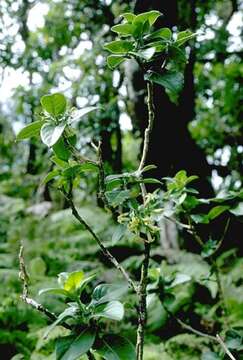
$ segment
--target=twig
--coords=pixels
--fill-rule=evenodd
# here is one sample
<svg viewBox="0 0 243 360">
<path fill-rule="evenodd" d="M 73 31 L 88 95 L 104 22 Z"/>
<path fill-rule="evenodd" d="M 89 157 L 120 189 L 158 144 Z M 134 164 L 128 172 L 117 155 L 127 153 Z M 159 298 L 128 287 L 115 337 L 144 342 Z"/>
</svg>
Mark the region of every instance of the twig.
<svg viewBox="0 0 243 360">
<path fill-rule="evenodd" d="M 150 253 L 151 243 L 149 242 L 145 242 L 144 245 L 145 246 L 144 253 L 144 258 L 141 270 L 141 275 L 138 292 L 139 300 L 139 313 L 138 320 L 137 339 L 136 350 L 137 354 L 137 358 L 138 360 L 142 360 L 143 358 L 144 336 L 145 331 L 144 330 L 147 318 L 147 313 L 146 302 L 147 292 L 148 272 Z"/>
<path fill-rule="evenodd" d="M 129 284 L 134 290 L 137 294 L 137 287 L 136 285 L 127 272 L 123 267 L 103 244 L 101 239 L 99 237 L 93 230 L 90 226 L 83 218 L 79 213 L 77 210 L 71 197 L 63 190 L 63 192 L 66 197 L 70 207 L 72 211 L 73 216 L 78 220 L 80 224 L 82 224 L 85 228 L 92 236 L 95 240 L 101 249 L 106 258 L 118 269 L 127 281 Z"/>
<path fill-rule="evenodd" d="M 218 333 L 217 335 L 216 333 L 216 338 L 218 342 L 221 346 L 226 354 L 228 355 L 231 360 L 236 360 L 236 359 L 233 355 L 229 350 L 223 340 Z"/>
<path fill-rule="evenodd" d="M 24 302 L 45 315 L 53 321 L 57 320 L 57 316 L 46 308 L 44 306 L 28 296 L 28 289 L 29 277 L 26 268 L 24 260 L 24 256 L 23 253 L 24 249 L 23 245 L 20 246 L 19 255 L 19 267 L 20 271 L 19 273 L 19 277 L 23 284 L 23 291 L 21 297 L 21 298 Z M 66 328 L 70 330 L 71 330 L 71 326 L 65 323 L 60 324 Z"/>
<path fill-rule="evenodd" d="M 152 132 L 155 114 L 154 113 L 153 92 L 153 86 L 151 82 L 147 82 L 147 95 L 148 119 L 148 125 L 146 129 L 145 128 L 144 139 L 143 150 L 141 160 L 139 166 L 138 171 L 141 172 L 145 165 L 148 152 L 149 148 L 150 138 Z"/>
</svg>

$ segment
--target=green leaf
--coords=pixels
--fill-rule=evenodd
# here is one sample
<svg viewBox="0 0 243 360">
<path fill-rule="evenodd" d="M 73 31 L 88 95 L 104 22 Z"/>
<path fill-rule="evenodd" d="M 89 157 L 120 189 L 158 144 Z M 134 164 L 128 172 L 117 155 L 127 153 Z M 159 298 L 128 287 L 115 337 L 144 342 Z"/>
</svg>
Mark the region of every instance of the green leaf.
<svg viewBox="0 0 243 360">
<path fill-rule="evenodd" d="M 44 335 L 44 339 L 46 339 L 51 331 L 59 324 L 65 320 L 66 319 L 70 317 L 74 317 L 76 315 L 78 308 L 74 306 L 72 306 L 67 308 L 58 316 L 57 320 L 52 323 L 47 330 Z"/>
<path fill-rule="evenodd" d="M 209 219 L 207 215 L 205 214 L 191 214 L 191 218 L 196 224 L 200 223 L 204 224 L 208 224 L 209 223 Z"/>
<path fill-rule="evenodd" d="M 158 179 L 152 178 L 144 178 L 146 179 L 142 179 L 141 182 L 139 179 L 139 182 L 147 184 L 155 184 L 162 185 L 162 184 Z"/>
<path fill-rule="evenodd" d="M 126 13 L 119 15 L 127 21 L 127 22 L 132 23 L 136 16 L 137 15 L 135 15 L 132 13 L 126 12 L 128 13 Z"/>
<path fill-rule="evenodd" d="M 100 317 L 104 317 L 113 320 L 119 321 L 123 319 L 124 313 L 124 308 L 121 302 L 117 301 L 110 301 L 109 303 L 105 304 L 97 305 L 99 306 L 95 307 L 95 311 L 93 315 L 91 317 L 97 318 Z"/>
<path fill-rule="evenodd" d="M 127 59 L 126 58 L 122 56 L 116 55 L 111 55 L 107 57 L 107 64 L 109 68 L 113 70 L 114 69 L 118 66 L 123 62 Z"/>
<path fill-rule="evenodd" d="M 172 38 L 172 33 L 170 29 L 168 28 L 162 28 L 158 30 L 150 34 L 150 35 L 146 38 L 150 40 L 154 39 L 158 39 L 160 38 L 164 40 L 171 40 Z"/>
<path fill-rule="evenodd" d="M 65 96 L 64 95 L 59 93 L 54 93 L 56 94 L 46 95 L 41 98 L 41 104 L 44 110 L 51 115 L 55 117 L 56 117 L 65 113 L 66 109 L 66 105 L 67 105 Z"/>
<path fill-rule="evenodd" d="M 209 211 L 208 216 L 209 220 L 213 220 L 214 219 L 230 208 L 229 206 L 228 206 L 221 205 L 217 206 L 213 208 Z"/>
<path fill-rule="evenodd" d="M 71 344 L 75 339 L 74 335 L 68 335 L 70 336 L 61 337 L 56 340 L 55 348 L 56 354 L 56 360 L 61 360 L 64 353 L 67 351 Z"/>
<path fill-rule="evenodd" d="M 65 147 L 64 139 L 61 137 L 53 146 L 52 148 L 56 156 L 60 159 L 64 161 L 68 161 L 68 160 L 71 155 L 71 153 L 67 147 L 66 145 Z"/>
<path fill-rule="evenodd" d="M 108 360 L 135 360 L 136 356 L 135 349 L 132 343 L 127 339 L 123 337 L 116 335 L 107 335 L 102 338 L 102 342 L 100 347 L 97 350 L 98 354 L 102 356 L 103 359 Z"/>
<path fill-rule="evenodd" d="M 83 271 L 76 271 L 69 273 L 63 287 L 64 289 L 65 290 L 69 292 L 76 291 L 80 286 L 82 281 L 84 280 L 85 276 Z"/>
<path fill-rule="evenodd" d="M 133 21 L 133 23 L 146 23 L 144 22 L 148 21 L 150 26 L 152 26 L 155 22 L 160 15 L 161 17 L 161 13 L 159 11 L 153 10 L 151 11 L 142 13 L 137 15 Z"/>
<path fill-rule="evenodd" d="M 73 111 L 70 118 L 69 117 L 68 123 L 71 124 L 78 121 L 84 116 L 88 114 L 93 111 L 98 109 L 98 107 L 90 106 L 89 107 L 81 108 L 83 109 L 78 109 Z"/>
<path fill-rule="evenodd" d="M 66 126 L 66 124 L 55 125 L 54 123 L 47 122 L 42 126 L 41 131 L 41 136 L 42 142 L 48 146 L 49 147 L 51 147 L 58 141 L 62 134 Z"/>
<path fill-rule="evenodd" d="M 147 48 L 143 50 L 141 50 L 137 53 L 135 54 L 137 55 L 148 61 L 151 60 L 156 51 L 156 48 L 154 47 L 151 47 Z"/>
<path fill-rule="evenodd" d="M 53 179 L 57 176 L 59 175 L 59 170 L 55 169 L 56 170 L 53 170 L 47 174 L 41 182 L 41 185 L 43 185 L 47 183 Z"/>
<path fill-rule="evenodd" d="M 243 202 L 241 202 L 234 208 L 229 210 L 230 212 L 231 213 L 236 216 L 243 216 Z"/>
<path fill-rule="evenodd" d="M 117 41 L 113 41 L 104 45 L 104 49 L 105 49 L 113 53 L 118 54 L 125 54 L 133 49 L 133 43 L 132 41 L 122 40 L 115 40 Z"/>
<path fill-rule="evenodd" d="M 43 126 L 45 122 L 44 120 L 39 120 L 41 121 L 36 121 L 24 127 L 18 134 L 16 138 L 16 140 L 20 140 L 27 139 L 34 136 L 39 135 L 41 127 Z"/>
<path fill-rule="evenodd" d="M 93 298 L 92 303 L 96 304 L 97 305 L 111 301 L 120 299 L 128 290 L 128 287 L 126 283 L 123 283 L 119 284 L 101 284 L 96 287 L 93 292 L 92 297 Z"/>
<path fill-rule="evenodd" d="M 106 197 L 109 203 L 111 203 L 111 205 L 115 207 L 122 204 L 125 201 L 130 198 L 130 191 L 128 190 L 113 190 L 111 191 L 107 191 L 105 194 Z"/>
<path fill-rule="evenodd" d="M 182 89 L 184 80 L 184 77 L 182 73 L 176 72 L 170 72 L 168 71 L 163 74 L 161 74 L 154 72 L 147 73 L 145 76 L 145 80 L 148 80 L 163 86 L 167 89 L 174 93 L 178 93 Z"/>
<path fill-rule="evenodd" d="M 147 165 L 143 168 L 141 172 L 144 173 L 144 172 L 156 169 L 158 167 L 156 165 L 150 164 L 152 165 Z"/>
<path fill-rule="evenodd" d="M 41 289 L 38 294 L 38 295 L 47 294 L 61 295 L 68 296 L 69 294 L 66 290 L 59 288 L 48 288 L 44 289 Z"/>
<path fill-rule="evenodd" d="M 71 338 L 69 336 L 67 339 L 63 338 L 64 340 L 58 340 L 56 347 L 56 354 L 57 360 L 74 360 L 78 359 L 83 355 L 87 353 L 90 350 L 94 343 L 96 334 L 95 334 L 94 330 L 92 330 L 88 328 L 84 329 L 82 333 L 71 342 Z"/>
<path fill-rule="evenodd" d="M 195 38 L 197 34 L 193 33 L 189 30 L 184 30 L 186 31 L 179 32 L 177 36 L 177 38 L 174 44 L 177 46 L 179 46 L 183 45 L 183 44 L 191 39 Z"/>
<path fill-rule="evenodd" d="M 135 26 L 131 24 L 127 23 L 123 24 L 121 24 L 113 26 L 111 29 L 112 31 L 117 33 L 121 36 L 132 36 L 134 32 L 135 28 Z"/>
</svg>

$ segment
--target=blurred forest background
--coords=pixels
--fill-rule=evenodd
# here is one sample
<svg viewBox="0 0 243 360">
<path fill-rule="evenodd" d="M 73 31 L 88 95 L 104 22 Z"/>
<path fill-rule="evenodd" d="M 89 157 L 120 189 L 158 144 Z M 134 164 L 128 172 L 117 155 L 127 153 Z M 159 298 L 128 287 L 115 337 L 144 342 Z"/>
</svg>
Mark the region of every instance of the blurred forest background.
<svg viewBox="0 0 243 360">
<path fill-rule="evenodd" d="M 113 72 L 107 68 L 103 44 L 113 39 L 110 29 L 119 14 L 133 10 L 138 13 L 153 9 L 161 11 L 164 15 L 158 22 L 159 26 L 169 27 L 180 31 L 188 28 L 199 33 L 196 41 L 187 47 L 188 62 L 185 68 L 185 87 L 176 99 L 171 99 L 162 87 L 155 86 L 156 117 L 148 163 L 158 165 L 153 175 L 160 179 L 165 176 L 173 176 L 178 170 L 185 169 L 189 175 L 199 175 L 197 187 L 205 197 L 241 189 L 243 176 L 242 77 L 243 73 L 242 18 L 243 3 L 239 0 L 172 0 L 168 1 L 148 0 L 44 0 L 1 0 L 0 5 L 0 190 L 0 351 L 4 359 L 52 359 L 53 340 L 61 330 L 57 328 L 48 342 L 42 339 L 43 329 L 48 322 L 20 301 L 21 285 L 18 278 L 18 249 L 21 241 L 25 243 L 26 260 L 31 278 L 31 291 L 35 296 L 41 287 L 52 284 L 57 274 L 64 271 L 100 269 L 105 281 L 115 281 L 117 274 L 106 262 L 92 239 L 73 219 L 65 201 L 52 184 L 41 185 L 41 181 L 51 169 L 47 148 L 36 139 L 20 143 L 15 142 L 16 133 L 26 124 L 38 119 L 40 108 L 40 97 L 50 92 L 63 92 L 73 106 L 80 108 L 86 105 L 101 105 L 105 109 L 91 114 L 79 123 L 79 145 L 82 152 L 89 151 L 91 142 L 101 138 L 107 174 L 136 170 L 141 143 L 141 138 L 146 125 L 145 84 L 142 75 L 135 64 L 125 64 Z M 175 311 L 185 319 L 190 312 L 191 322 L 198 328 L 210 331 L 217 328 L 220 321 L 216 306 L 210 306 L 218 295 L 214 283 L 200 280 L 208 274 L 207 264 L 197 254 L 198 250 L 187 237 L 177 236 L 164 223 L 160 245 L 152 253 L 153 264 L 164 264 L 169 272 L 179 268 L 194 275 L 194 282 L 179 288 Z M 145 360 L 202 359 L 213 359 L 208 340 L 183 331 L 170 319 L 159 303 L 153 303 L 148 313 Z M 243 329 L 243 293 L 242 289 L 243 263 L 240 251 L 242 239 L 242 223 L 232 218 L 219 260 L 223 276 L 224 292 L 228 310 L 228 320 L 233 327 Z M 114 245 L 111 240 L 115 225 L 102 208 L 97 208 L 95 176 L 87 176 L 82 179 L 77 202 L 81 212 L 102 236 L 111 250 L 130 270 L 135 272 L 141 259 L 139 244 L 125 239 Z M 128 305 L 123 331 L 130 332 L 129 321 L 134 321 L 133 307 Z M 216 223 L 216 236 L 220 237 L 225 219 L 223 215 Z M 45 302 L 52 310 L 60 307 L 60 301 L 46 298 Z M 127 303 L 133 304 L 132 297 Z"/>
</svg>

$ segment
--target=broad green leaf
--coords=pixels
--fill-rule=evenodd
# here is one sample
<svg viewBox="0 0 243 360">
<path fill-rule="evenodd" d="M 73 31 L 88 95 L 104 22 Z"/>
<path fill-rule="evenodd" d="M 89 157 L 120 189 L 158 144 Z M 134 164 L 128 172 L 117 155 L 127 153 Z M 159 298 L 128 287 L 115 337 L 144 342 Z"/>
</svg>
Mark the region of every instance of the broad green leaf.
<svg viewBox="0 0 243 360">
<path fill-rule="evenodd" d="M 127 21 L 127 22 L 132 23 L 132 22 L 135 18 L 137 16 L 132 13 L 128 13 L 130 12 L 119 15 Z"/>
<path fill-rule="evenodd" d="M 168 71 L 162 74 L 161 74 L 154 72 L 147 73 L 145 76 L 145 80 L 148 80 L 163 86 L 167 89 L 171 91 L 173 93 L 177 93 L 181 90 L 183 86 L 184 78 L 183 74 L 178 72 L 170 72 Z"/>
<path fill-rule="evenodd" d="M 65 320 L 66 319 L 70 317 L 74 317 L 75 316 L 77 311 L 77 307 L 72 306 L 67 308 L 58 316 L 57 320 L 52 323 L 49 327 L 45 333 L 43 337 L 46 339 L 51 331 L 59 324 Z"/>
<path fill-rule="evenodd" d="M 46 95 L 41 98 L 41 104 L 44 110 L 51 115 L 55 117 L 56 117 L 65 113 L 66 109 L 66 105 L 67 105 L 65 96 L 64 95 L 59 93 L 54 93 L 56 94 Z"/>
<path fill-rule="evenodd" d="M 61 169 L 65 169 L 69 167 L 69 164 L 65 161 L 62 160 L 55 156 L 53 156 L 52 155 L 51 160 L 56 166 L 57 164 L 57 167 Z"/>
<path fill-rule="evenodd" d="M 208 216 L 209 220 L 213 220 L 214 219 L 230 208 L 229 206 L 228 206 L 221 205 L 217 206 L 213 208 L 209 211 Z"/>
<path fill-rule="evenodd" d="M 59 175 L 60 171 L 59 173 L 59 170 L 55 169 L 56 170 L 53 170 L 46 175 L 41 182 L 41 185 L 43 185 L 47 183 Z"/>
<path fill-rule="evenodd" d="M 70 166 L 63 171 L 62 175 L 67 178 L 75 178 L 77 175 L 88 172 L 97 172 L 98 168 L 94 163 L 89 162 L 85 162 L 85 163 L 78 165 L 76 165 Z"/>
<path fill-rule="evenodd" d="M 109 51 L 116 54 L 125 54 L 133 49 L 133 43 L 132 41 L 122 40 L 115 40 L 117 41 L 113 41 L 104 45 L 104 48 Z"/>
<path fill-rule="evenodd" d="M 57 360 L 74 360 L 78 359 L 89 351 L 93 345 L 95 340 L 95 335 L 96 337 L 95 331 L 88 328 L 84 329 L 82 333 L 71 342 L 67 339 L 63 338 L 64 342 L 58 343 L 56 348 Z"/>
<path fill-rule="evenodd" d="M 73 341 L 75 340 L 75 336 L 74 335 L 71 335 L 67 336 L 61 337 L 56 340 L 55 348 L 56 354 L 56 360 L 61 360 L 61 359 L 63 355 L 68 349 Z"/>
<path fill-rule="evenodd" d="M 168 28 L 162 28 L 150 34 L 147 38 L 147 39 L 152 40 L 152 39 L 156 39 L 160 38 L 164 40 L 171 40 L 172 38 L 172 33 L 170 29 Z"/>
<path fill-rule="evenodd" d="M 63 287 L 64 289 L 65 290 L 69 292 L 76 291 L 80 286 L 82 281 L 84 280 L 85 276 L 83 271 L 76 271 L 69 273 L 67 278 L 65 282 Z"/>
<path fill-rule="evenodd" d="M 34 136 L 39 135 L 41 127 L 43 126 L 45 122 L 44 120 L 39 120 L 41 121 L 36 121 L 26 126 L 21 130 L 20 131 L 17 136 L 16 139 L 19 140 L 27 139 Z"/>
<path fill-rule="evenodd" d="M 95 309 L 94 313 L 91 317 L 97 318 L 100 317 L 104 317 L 113 320 L 115 320 L 119 321 L 123 319 L 124 313 L 124 308 L 122 303 L 118 301 L 111 301 L 105 304 L 98 305 Z"/>
<path fill-rule="evenodd" d="M 200 223 L 204 224 L 208 224 L 209 223 L 209 219 L 207 215 L 205 214 L 191 214 L 191 216 L 190 216 L 193 221 L 197 224 Z"/>
<path fill-rule="evenodd" d="M 40 134 L 41 134 L 41 138 L 43 143 L 47 145 L 49 147 L 51 147 L 58 141 L 62 134 L 66 126 L 66 124 L 55 125 L 54 123 L 47 122 L 42 126 Z"/>
<path fill-rule="evenodd" d="M 61 295 L 68 296 L 69 294 L 66 290 L 59 288 L 48 288 L 44 289 L 41 289 L 38 294 L 38 295 L 47 294 Z"/>
<path fill-rule="evenodd" d="M 89 107 L 81 108 L 83 109 L 78 109 L 73 111 L 70 118 L 69 117 L 68 123 L 71 124 L 78 121 L 84 116 L 88 114 L 93 111 L 98 109 L 98 107 L 90 106 Z"/>
<path fill-rule="evenodd" d="M 236 216 L 243 216 L 243 202 L 241 202 L 234 208 L 229 210 L 230 212 L 231 213 Z"/>
<path fill-rule="evenodd" d="M 122 56 L 116 55 L 111 55 L 107 57 L 107 64 L 109 68 L 113 70 L 114 69 L 118 66 L 123 62 L 127 59 L 126 58 Z"/>
<path fill-rule="evenodd" d="M 111 205 L 115 207 L 122 204 L 125 201 L 130 198 L 130 191 L 128 190 L 113 190 L 111 191 L 107 191 L 105 194 L 106 197 L 109 203 L 111 203 Z"/>
<path fill-rule="evenodd" d="M 105 360 L 135 360 L 136 356 L 135 349 L 132 343 L 127 339 L 123 337 L 116 335 L 107 335 L 102 338 L 101 346 L 97 349 L 98 354 L 102 356 Z"/>
<path fill-rule="evenodd" d="M 177 46 L 181 46 L 182 45 L 186 42 L 192 39 L 193 38 L 195 38 L 197 34 L 193 33 L 189 30 L 184 30 L 186 31 L 179 32 L 177 36 L 176 40 L 174 44 Z"/>
<path fill-rule="evenodd" d="M 68 161 L 69 157 L 70 159 L 71 154 L 70 150 L 65 145 L 64 139 L 61 137 L 53 146 L 52 148 L 56 156 L 60 159 L 64 161 Z"/>
<path fill-rule="evenodd" d="M 121 36 L 132 36 L 134 32 L 135 28 L 136 27 L 132 24 L 126 23 L 125 24 L 121 24 L 113 26 L 111 29 L 112 31 L 117 33 Z"/>
<path fill-rule="evenodd" d="M 164 42 L 158 41 L 154 41 L 156 42 L 152 42 L 148 44 L 145 46 L 146 48 L 151 47 L 155 48 L 155 51 L 156 53 L 164 51 L 166 48 L 167 50 L 167 44 Z"/>
<path fill-rule="evenodd" d="M 93 292 L 92 296 L 93 300 L 92 302 L 96 304 L 96 305 L 108 302 L 113 300 L 117 300 L 124 295 L 128 291 L 128 287 L 126 283 L 123 283 L 119 284 L 101 284 L 96 287 Z"/>
<path fill-rule="evenodd" d="M 159 11 L 153 10 L 152 11 L 146 12 L 139 14 L 134 18 L 133 23 L 146 23 L 144 22 L 148 21 L 150 26 L 152 26 L 155 22 L 160 15 L 161 17 L 161 13 Z"/>
<path fill-rule="evenodd" d="M 150 47 L 139 51 L 137 54 L 139 56 L 148 61 L 151 60 L 156 51 L 156 48 L 154 47 Z"/>
</svg>

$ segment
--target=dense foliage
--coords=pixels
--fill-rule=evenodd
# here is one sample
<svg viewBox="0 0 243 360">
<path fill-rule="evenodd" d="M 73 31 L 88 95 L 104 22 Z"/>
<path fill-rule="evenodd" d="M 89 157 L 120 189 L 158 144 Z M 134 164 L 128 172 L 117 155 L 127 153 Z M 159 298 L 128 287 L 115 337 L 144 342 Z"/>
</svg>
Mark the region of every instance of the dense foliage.
<svg viewBox="0 0 243 360">
<path fill-rule="evenodd" d="M 111 359 L 137 359 L 153 360 L 158 359 L 221 359 L 242 357 L 243 302 L 242 295 L 242 259 L 239 245 L 243 212 L 242 171 L 241 79 L 242 75 L 241 52 L 234 49 L 228 25 L 241 6 L 235 1 L 206 2 L 188 7 L 185 1 L 171 1 L 177 8 L 176 20 L 168 9 L 137 2 L 58 1 L 41 3 L 2 1 L 0 6 L 2 15 L 2 75 L 22 73 L 19 85 L 14 84 L 11 99 L 3 98 L 0 119 L 0 225 L 0 275 L 2 282 L 0 314 L 0 347 L 6 359 Z M 43 11 L 43 24 L 35 27 L 31 22 L 32 10 Z M 129 115 L 132 120 L 132 130 L 123 129 L 123 120 L 130 128 Z M 210 176 L 216 193 L 205 179 Z M 201 34 L 213 31 L 212 39 Z M 179 117 L 173 126 L 170 116 Z M 159 159 L 154 156 L 154 149 L 160 154 Z M 176 157 L 170 156 L 177 146 Z M 143 329 L 145 333 L 144 354 L 143 349 Z M 135 15 L 131 10 L 135 4 Z"/>
</svg>

